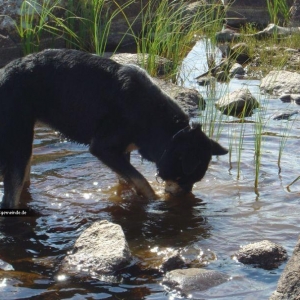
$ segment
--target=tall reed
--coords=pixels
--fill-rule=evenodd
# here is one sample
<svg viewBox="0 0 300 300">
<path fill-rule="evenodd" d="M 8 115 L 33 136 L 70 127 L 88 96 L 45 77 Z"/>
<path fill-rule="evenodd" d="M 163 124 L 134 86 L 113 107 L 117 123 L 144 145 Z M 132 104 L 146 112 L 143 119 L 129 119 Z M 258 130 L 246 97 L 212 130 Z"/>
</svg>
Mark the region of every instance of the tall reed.
<svg viewBox="0 0 300 300">
<path fill-rule="evenodd" d="M 74 45 L 78 48 L 101 55 L 105 52 L 110 33 L 113 20 L 115 19 L 117 15 L 122 14 L 126 20 L 126 15 L 124 12 L 125 8 L 134 2 L 134 0 L 129 0 L 120 6 L 117 1 L 97 0 L 80 0 L 82 1 L 69 0 L 68 3 L 67 15 L 68 13 L 67 23 L 72 32 L 76 32 L 78 38 L 74 41 L 71 37 L 69 40 L 69 45 Z"/>
<path fill-rule="evenodd" d="M 284 150 L 285 147 L 293 125 L 297 118 L 294 118 L 294 119 L 290 121 L 288 120 L 282 120 L 280 128 L 279 136 L 280 134 L 281 138 L 279 142 L 279 146 L 277 163 L 279 171 L 280 174 L 281 170 L 281 161 Z"/>
<path fill-rule="evenodd" d="M 141 13 L 142 23 L 142 34 L 137 40 L 139 53 L 143 54 L 148 53 L 144 60 L 144 67 L 153 75 L 157 74 L 158 55 L 168 59 L 172 62 L 172 69 L 166 71 L 171 73 L 171 77 L 176 77 L 178 66 L 191 48 L 195 35 L 205 28 L 209 28 L 213 23 L 220 22 L 221 9 L 219 10 L 213 5 L 209 6 L 205 5 L 201 6 L 191 14 L 187 12 L 187 5 L 185 1 L 181 0 L 172 2 L 165 0 L 155 0 L 149 2 Z M 220 15 L 213 18 L 213 14 L 218 14 L 219 11 Z"/>
<path fill-rule="evenodd" d="M 20 17 L 19 21 L 14 20 L 14 24 L 17 31 L 21 39 L 23 48 L 23 53 L 26 54 L 39 50 L 40 43 L 40 39 L 43 32 L 48 31 L 52 28 L 51 22 L 54 18 L 53 11 L 58 8 L 59 0 L 54 1 L 50 5 L 50 1 L 44 1 L 40 4 L 39 2 L 32 0 L 26 0 L 22 2 L 20 9 Z"/>
<path fill-rule="evenodd" d="M 267 6 L 270 17 L 272 23 L 277 24 L 279 24 L 280 20 L 280 18 L 283 18 L 283 23 L 287 23 L 289 18 L 289 8 L 286 0 L 267 0 Z"/>
</svg>

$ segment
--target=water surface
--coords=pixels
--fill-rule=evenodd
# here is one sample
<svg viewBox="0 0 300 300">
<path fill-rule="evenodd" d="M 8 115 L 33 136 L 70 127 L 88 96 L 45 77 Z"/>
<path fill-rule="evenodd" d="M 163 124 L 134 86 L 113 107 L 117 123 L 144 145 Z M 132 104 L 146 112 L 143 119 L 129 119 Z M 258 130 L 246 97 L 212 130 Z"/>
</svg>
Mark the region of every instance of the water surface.
<svg viewBox="0 0 300 300">
<path fill-rule="evenodd" d="M 13 267 L 15 271 L 0 271 L 0 299 L 176 299 L 175 295 L 167 294 L 160 284 L 161 274 L 151 268 L 159 263 L 158 252 L 167 248 L 193 251 L 202 257 L 203 267 L 231 275 L 232 280 L 210 290 L 193 294 L 194 299 L 267 299 L 276 288 L 277 282 L 285 264 L 274 270 L 265 270 L 241 264 L 232 259 L 232 255 L 243 245 L 261 240 L 268 239 L 285 247 L 290 255 L 296 243 L 299 232 L 299 204 L 300 180 L 287 190 L 287 186 L 299 175 L 299 119 L 297 114 L 288 121 L 274 121 L 271 117 L 279 112 L 295 110 L 299 107 L 259 93 L 259 80 L 234 79 L 228 84 L 220 84 L 214 89 L 198 86 L 193 78 L 205 71 L 204 44 L 198 43 L 185 61 L 184 81 L 186 86 L 197 88 L 207 100 L 207 109 L 193 120 L 203 122 L 203 128 L 209 130 L 215 100 L 225 92 L 247 86 L 262 104 L 255 114 L 247 119 L 247 123 L 237 123 L 235 118 L 222 117 L 220 113 L 214 111 L 214 120 L 220 120 L 214 131 L 214 136 L 223 145 L 231 150 L 230 155 L 213 158 L 205 178 L 195 186 L 193 196 L 170 200 L 163 195 L 163 185 L 155 179 L 155 165 L 141 159 L 137 152 L 132 153 L 133 164 L 145 175 L 162 199 L 151 202 L 142 201 L 130 188 L 120 189 L 115 175 L 88 152 L 86 147 L 64 140 L 55 132 L 39 123 L 36 128 L 31 185 L 27 195 L 28 205 L 38 213 L 37 217 L 25 218 L 7 218 L 0 221 L 0 258 Z M 107 283 L 98 278 L 91 280 L 82 280 L 58 276 L 59 263 L 71 248 L 79 234 L 94 221 L 103 219 L 121 224 L 132 252 L 143 271 L 132 268 L 120 274 L 120 283 Z M 254 186 L 255 172 L 255 143 L 258 138 L 257 120 L 263 121 L 262 135 L 261 160 L 258 178 L 258 187 Z M 279 151 L 283 141 L 287 141 L 284 150 Z M 278 155 L 282 152 L 281 161 L 278 165 Z"/>
</svg>

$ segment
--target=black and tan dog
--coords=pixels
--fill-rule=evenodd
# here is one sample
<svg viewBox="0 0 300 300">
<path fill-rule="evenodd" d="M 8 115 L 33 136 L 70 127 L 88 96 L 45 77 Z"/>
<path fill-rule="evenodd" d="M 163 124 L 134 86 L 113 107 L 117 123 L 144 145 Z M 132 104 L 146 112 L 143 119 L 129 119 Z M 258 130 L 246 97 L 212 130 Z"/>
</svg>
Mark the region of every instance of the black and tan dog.
<svg viewBox="0 0 300 300">
<path fill-rule="evenodd" d="M 199 124 L 190 127 L 188 117 L 176 103 L 156 86 L 146 72 L 134 65 L 121 65 L 111 60 L 74 50 L 47 50 L 12 61 L 0 71 L 0 168 L 4 184 L 4 195 L 1 208 L 13 208 L 18 206 L 21 192 L 24 184 L 29 178 L 35 122 L 40 121 L 59 131 L 68 138 L 79 143 L 88 145 L 91 153 L 135 187 L 137 192 L 148 199 L 155 198 L 155 193 L 147 181 L 129 162 L 129 152 L 134 148 L 138 149 L 143 158 L 156 163 L 159 175 L 166 183 L 166 191 L 177 193 L 181 191 L 190 192 L 194 183 L 201 180 L 205 173 L 212 155 L 227 154 L 226 150 L 203 133 Z"/>
</svg>

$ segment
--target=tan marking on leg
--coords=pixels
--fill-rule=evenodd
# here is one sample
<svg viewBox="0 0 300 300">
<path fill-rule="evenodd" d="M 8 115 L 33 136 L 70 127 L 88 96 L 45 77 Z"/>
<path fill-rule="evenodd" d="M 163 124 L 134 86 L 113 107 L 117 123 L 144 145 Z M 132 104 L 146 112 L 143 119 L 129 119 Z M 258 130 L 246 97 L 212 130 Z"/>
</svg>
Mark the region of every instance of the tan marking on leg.
<svg viewBox="0 0 300 300">
<path fill-rule="evenodd" d="M 129 144 L 126 148 L 125 152 L 128 153 L 126 152 L 130 152 L 134 150 L 137 150 L 138 148 L 134 143 L 130 143 L 132 144 Z"/>
<path fill-rule="evenodd" d="M 141 179 L 131 178 L 132 181 L 138 193 L 139 194 L 143 196 L 148 200 L 150 200 L 157 199 L 158 198 L 154 191 L 146 179 Z"/>
<path fill-rule="evenodd" d="M 26 166 L 24 180 L 23 184 L 24 183 L 29 184 L 30 182 L 31 165 L 31 156 Z"/>
</svg>

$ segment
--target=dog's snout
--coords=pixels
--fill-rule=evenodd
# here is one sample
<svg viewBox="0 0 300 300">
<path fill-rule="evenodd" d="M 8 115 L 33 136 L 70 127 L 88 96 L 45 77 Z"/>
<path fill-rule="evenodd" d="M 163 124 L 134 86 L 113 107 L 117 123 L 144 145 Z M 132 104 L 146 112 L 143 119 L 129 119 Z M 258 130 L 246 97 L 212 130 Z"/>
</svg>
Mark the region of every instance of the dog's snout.
<svg viewBox="0 0 300 300">
<path fill-rule="evenodd" d="M 178 184 L 177 182 L 171 181 L 166 181 L 165 184 L 165 192 L 169 193 L 176 196 L 183 194 L 186 194 L 191 192 L 193 187 L 193 184 Z"/>
</svg>

